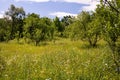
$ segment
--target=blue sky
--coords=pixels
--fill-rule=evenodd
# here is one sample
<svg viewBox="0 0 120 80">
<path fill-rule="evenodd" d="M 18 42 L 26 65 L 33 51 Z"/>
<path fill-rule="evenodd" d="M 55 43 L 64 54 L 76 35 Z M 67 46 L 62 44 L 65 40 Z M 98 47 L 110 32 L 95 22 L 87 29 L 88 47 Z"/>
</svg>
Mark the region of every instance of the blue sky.
<svg viewBox="0 0 120 80">
<path fill-rule="evenodd" d="M 0 18 L 3 17 L 5 11 L 9 9 L 7 8 L 9 8 L 11 4 L 13 4 L 17 7 L 23 7 L 27 14 L 28 13 L 33 13 L 33 12 L 38 14 L 42 17 L 44 16 L 48 17 L 53 18 L 56 16 L 61 17 L 68 15 L 70 15 L 75 16 L 83 10 L 90 11 L 95 9 L 96 8 L 96 4 L 98 4 L 97 0 L 0 0 Z"/>
</svg>

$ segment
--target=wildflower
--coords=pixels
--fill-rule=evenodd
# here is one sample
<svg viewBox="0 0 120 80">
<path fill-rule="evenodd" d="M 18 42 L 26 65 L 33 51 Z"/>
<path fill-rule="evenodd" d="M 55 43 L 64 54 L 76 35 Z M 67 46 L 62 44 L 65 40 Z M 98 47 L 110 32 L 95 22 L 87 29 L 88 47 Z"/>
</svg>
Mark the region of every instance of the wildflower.
<svg viewBox="0 0 120 80">
<path fill-rule="evenodd" d="M 49 79 L 44 79 L 47 80 L 51 80 L 51 78 L 47 78 Z"/>
<path fill-rule="evenodd" d="M 6 74 L 3 76 L 8 77 L 8 75 Z"/>
<path fill-rule="evenodd" d="M 37 72 L 37 70 L 34 71 Z"/>
<path fill-rule="evenodd" d="M 105 63 L 105 67 L 106 66 L 109 64 Z"/>
</svg>

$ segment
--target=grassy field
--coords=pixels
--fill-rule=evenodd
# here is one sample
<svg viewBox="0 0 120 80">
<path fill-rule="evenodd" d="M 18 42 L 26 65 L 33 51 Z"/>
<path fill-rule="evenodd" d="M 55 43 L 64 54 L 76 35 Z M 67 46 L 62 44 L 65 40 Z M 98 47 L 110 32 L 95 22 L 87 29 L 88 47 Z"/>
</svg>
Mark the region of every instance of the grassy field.
<svg viewBox="0 0 120 80">
<path fill-rule="evenodd" d="M 99 42 L 97 47 L 95 48 L 90 48 L 87 43 L 83 43 L 82 41 L 71 41 L 68 39 L 59 39 L 61 40 L 57 40 L 55 43 L 51 42 L 42 43 L 40 46 L 35 46 L 31 44 L 18 44 L 15 40 L 7 43 L 3 42 L 4 43 L 0 43 L 0 80 L 118 80 L 120 79 L 120 75 L 118 75 L 115 71 L 114 64 L 111 58 L 111 53 L 109 49 L 104 41 L 101 41 Z"/>
</svg>

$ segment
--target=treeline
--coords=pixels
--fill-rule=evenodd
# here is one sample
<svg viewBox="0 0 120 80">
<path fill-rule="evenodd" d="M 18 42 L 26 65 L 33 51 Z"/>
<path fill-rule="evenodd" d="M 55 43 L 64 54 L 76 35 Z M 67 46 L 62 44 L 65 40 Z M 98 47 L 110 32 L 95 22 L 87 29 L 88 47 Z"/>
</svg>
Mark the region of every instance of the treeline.
<svg viewBox="0 0 120 80">
<path fill-rule="evenodd" d="M 32 41 L 37 45 L 42 41 L 49 40 L 54 40 L 56 35 L 56 37 L 63 37 L 65 36 L 64 33 L 66 26 L 67 26 L 73 23 L 73 19 L 76 19 L 72 16 L 66 16 L 61 19 L 61 21 L 57 16 L 55 19 L 51 19 L 47 17 L 41 17 L 37 14 L 33 13 L 30 13 L 26 15 L 26 14 L 23 8 L 21 7 L 19 8 L 13 5 L 11 5 L 9 9 L 5 12 L 4 17 L 5 18 L 0 19 L 0 39 L 1 43 L 3 41 L 7 41 L 11 40 L 16 39 L 19 41 L 20 38 L 24 38 L 26 40 L 28 39 Z"/>
</svg>

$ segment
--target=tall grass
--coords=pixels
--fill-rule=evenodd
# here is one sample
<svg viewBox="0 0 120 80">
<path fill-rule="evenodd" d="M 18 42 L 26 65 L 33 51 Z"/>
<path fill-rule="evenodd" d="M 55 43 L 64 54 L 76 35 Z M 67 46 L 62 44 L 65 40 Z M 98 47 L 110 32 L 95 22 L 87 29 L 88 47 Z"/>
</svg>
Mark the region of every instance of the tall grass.
<svg viewBox="0 0 120 80">
<path fill-rule="evenodd" d="M 95 48 L 91 48 L 87 46 L 87 43 L 84 43 L 80 41 L 75 41 L 73 42 L 67 39 L 63 39 L 61 40 L 59 42 L 59 40 L 54 43 L 50 42 L 47 42 L 47 45 L 43 45 L 38 47 L 28 44 L 24 44 L 20 45 L 21 44 L 14 43 L 14 41 L 7 43 L 0 43 L 0 80 L 118 80 L 120 79 L 119 75 L 115 72 L 114 63 L 111 58 L 111 53 L 109 49 L 105 44 L 104 42 L 99 43 L 99 46 Z"/>
</svg>

